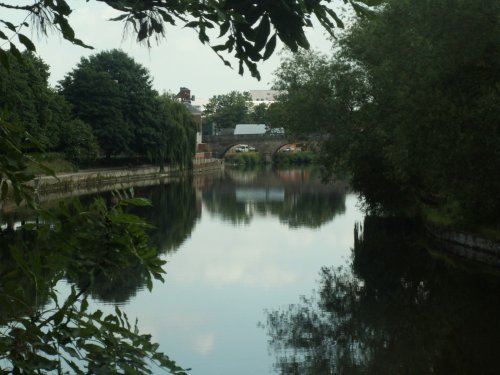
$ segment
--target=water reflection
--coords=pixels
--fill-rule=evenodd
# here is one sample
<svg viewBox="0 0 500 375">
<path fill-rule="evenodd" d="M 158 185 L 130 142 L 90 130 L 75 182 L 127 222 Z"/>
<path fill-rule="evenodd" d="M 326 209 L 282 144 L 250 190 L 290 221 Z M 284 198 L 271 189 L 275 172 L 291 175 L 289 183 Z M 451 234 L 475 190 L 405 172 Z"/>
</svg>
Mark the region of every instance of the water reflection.
<svg viewBox="0 0 500 375">
<path fill-rule="evenodd" d="M 178 249 L 191 234 L 204 208 L 213 216 L 220 217 L 234 224 L 249 223 L 256 215 L 277 217 L 281 223 L 293 228 L 303 227 L 310 228 L 317 228 L 329 222 L 336 216 L 345 213 L 346 186 L 340 184 L 332 185 L 323 185 L 313 170 L 301 169 L 274 171 L 268 168 L 264 170 L 228 170 L 223 174 L 208 175 L 182 178 L 153 186 L 136 187 L 133 195 L 148 198 L 151 202 L 151 207 L 131 207 L 131 212 L 143 218 L 153 226 L 149 233 L 151 242 L 161 253 L 173 252 Z M 89 272 L 83 268 L 67 280 L 82 290 L 91 285 L 89 292 L 94 299 L 105 302 L 123 304 L 130 300 L 141 290 L 145 288 L 147 279 L 144 268 L 136 258 L 123 259 L 119 267 L 92 274 L 92 281 Z M 21 209 L 3 215 L 5 227 L 13 228 L 20 221 L 33 220 L 28 210 Z M 115 198 L 111 193 L 105 193 L 104 198 L 111 205 Z M 95 196 L 80 197 L 84 204 L 93 200 Z M 58 202 L 50 202 L 45 205 L 53 205 L 58 206 Z"/>
<path fill-rule="evenodd" d="M 152 242 L 162 253 L 174 251 L 188 238 L 201 214 L 201 202 L 197 201 L 196 191 L 194 186 L 192 177 L 185 177 L 167 184 L 163 184 L 145 189 L 138 189 L 135 195 L 148 198 L 151 202 L 152 206 L 148 207 L 137 208 L 134 213 L 145 218 L 147 222 L 154 226 L 150 233 Z"/>
<path fill-rule="evenodd" d="M 32 232 L 21 229 L 14 231 L 13 226 L 9 226 L 0 232 L 0 326 L 4 326 L 13 319 L 24 315 L 29 316 L 45 306 L 47 301 L 47 294 L 48 286 L 44 283 L 40 281 L 36 282 L 31 275 L 28 275 L 21 270 L 18 261 L 15 260 L 10 249 L 13 246 L 20 246 L 24 243 L 31 244 L 26 247 L 31 250 L 35 237 Z M 54 271 L 46 267 L 43 263 L 40 267 L 44 269 L 44 276 L 49 280 L 54 276 Z"/>
<path fill-rule="evenodd" d="M 151 206 L 142 207 L 138 206 L 128 209 L 133 213 L 145 219 L 152 227 L 149 232 L 151 244 L 158 248 L 160 254 L 175 251 L 190 235 L 201 213 L 201 206 L 197 200 L 192 178 L 182 178 L 168 183 L 161 183 L 156 186 L 136 189 L 134 194 L 150 200 Z M 102 302 L 123 304 L 131 300 L 138 292 L 146 287 L 147 280 L 145 267 L 140 262 L 138 258 L 132 257 L 123 260 L 119 269 L 107 270 L 92 275 L 93 280 L 89 280 L 90 274 L 83 269 L 74 278 L 68 281 L 76 284 L 80 290 L 90 285 L 89 292 L 94 299 Z M 113 196 L 109 194 L 106 199 L 113 200 Z"/>
<path fill-rule="evenodd" d="M 264 216 L 268 215 L 277 216 L 281 223 L 285 224 L 292 228 L 305 227 L 316 228 L 330 221 L 336 216 L 345 212 L 345 201 L 346 187 L 339 183 L 332 185 L 324 185 L 312 169 L 299 169 L 283 171 L 274 171 L 268 168 L 259 172 L 253 171 L 227 170 L 227 179 L 219 180 L 203 193 L 203 199 L 205 206 L 210 213 L 234 224 L 248 224 L 257 215 Z"/>
<path fill-rule="evenodd" d="M 500 291 L 500 281 L 498 277 L 467 271 L 453 263 L 432 257 L 425 251 L 412 223 L 372 217 L 366 217 L 363 230 L 355 229 L 355 242 L 351 268 L 322 268 L 318 292 L 285 309 L 268 312 L 266 327 L 270 340 L 270 344 L 276 355 L 275 370 L 282 374 L 473 374 L 478 373 L 487 374 L 500 373 L 498 338 L 500 334 L 500 305 L 495 303 Z"/>
</svg>

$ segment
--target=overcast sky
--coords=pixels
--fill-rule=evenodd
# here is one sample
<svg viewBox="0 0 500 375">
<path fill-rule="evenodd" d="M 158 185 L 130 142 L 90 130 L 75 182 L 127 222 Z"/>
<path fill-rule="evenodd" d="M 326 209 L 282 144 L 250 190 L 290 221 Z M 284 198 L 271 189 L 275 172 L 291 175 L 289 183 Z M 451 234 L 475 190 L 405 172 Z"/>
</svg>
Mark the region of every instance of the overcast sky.
<svg viewBox="0 0 500 375">
<path fill-rule="evenodd" d="M 198 99 L 207 99 L 214 95 L 227 93 L 233 90 L 244 91 L 271 88 L 273 73 L 279 65 L 278 47 L 274 56 L 259 65 L 262 78 L 258 81 L 247 73 L 242 77 L 237 73 L 237 64 L 233 64 L 236 69 L 231 69 L 224 65 L 217 55 L 207 46 L 201 44 L 194 30 L 175 27 L 168 27 L 166 38 L 159 46 L 155 45 L 150 49 L 137 43 L 133 35 L 123 38 L 123 23 L 107 21 L 118 14 L 114 10 L 102 3 L 67 0 L 74 10 L 69 20 L 76 32 L 76 36 L 88 44 L 92 45 L 95 49 L 89 50 L 72 45 L 55 34 L 49 35 L 48 39 L 38 39 L 36 35 L 31 35 L 36 42 L 38 53 L 51 68 L 50 84 L 54 85 L 73 69 L 82 56 L 86 56 L 105 50 L 120 48 L 141 64 L 148 68 L 153 78 L 154 87 L 160 92 L 164 91 L 177 93 L 181 86 L 188 87 Z M 313 48 L 326 52 L 330 50 L 330 43 L 322 29 L 318 28 L 308 32 L 308 37 Z M 12 0 L 11 3 L 17 3 L 17 0 Z"/>
</svg>

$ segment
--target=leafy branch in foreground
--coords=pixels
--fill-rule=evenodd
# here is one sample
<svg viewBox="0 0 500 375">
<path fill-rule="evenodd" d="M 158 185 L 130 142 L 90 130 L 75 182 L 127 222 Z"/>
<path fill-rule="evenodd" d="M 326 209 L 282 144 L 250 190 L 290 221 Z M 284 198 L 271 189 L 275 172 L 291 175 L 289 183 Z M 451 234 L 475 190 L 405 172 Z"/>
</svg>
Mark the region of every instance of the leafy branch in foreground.
<svg viewBox="0 0 500 375">
<path fill-rule="evenodd" d="M 22 150 L 29 137 L 14 125 L 0 122 L 1 138 L 0 167 L 2 194 L 0 203 L 6 203 L 13 191 L 17 205 L 24 199 L 34 208 L 33 220 L 23 222 L 17 227 L 12 223 L 0 227 L 0 373 L 29 374 L 55 371 L 60 374 L 109 373 L 151 374 L 151 365 L 159 366 L 173 374 L 186 373 L 164 354 L 158 351 L 158 344 L 152 343 L 150 335 L 140 334 L 136 322 L 133 326 L 126 315 L 117 308 L 114 314 L 105 314 L 101 311 L 89 311 L 88 294 L 96 278 L 121 272 L 132 262 L 140 263 L 140 271 L 145 277 L 147 286 L 151 291 L 153 279 L 162 280 L 164 261 L 159 258 L 156 249 L 151 246 L 146 231 L 149 227 L 143 220 L 126 212 L 125 207 L 130 205 L 141 206 L 149 205 L 149 201 L 117 192 L 114 205 L 108 206 L 101 197 L 85 208 L 77 199 L 69 204 L 61 203 L 58 209 L 50 212 L 37 207 L 31 189 L 25 185 L 31 178 L 26 172 L 26 157 Z M 60 291 L 66 280 L 74 280 L 83 273 L 87 274 L 87 283 L 71 290 L 67 295 Z"/>
<path fill-rule="evenodd" d="M 227 66 L 232 65 L 221 53 L 231 54 L 239 61 L 239 73 L 243 74 L 245 65 L 254 77 L 261 79 L 256 63 L 268 59 L 274 52 L 278 39 L 294 52 L 301 48 L 309 49 L 309 44 L 304 30 L 313 26 L 312 20 L 316 19 L 332 36 L 334 27 L 344 27 L 343 23 L 332 7 L 334 0 L 321 0 L 241 1 L 237 0 L 181 1 L 151 0 L 144 1 L 128 0 L 98 0 L 117 10 L 120 14 L 110 20 L 123 22 L 132 28 L 139 42 L 144 42 L 150 47 L 152 39 L 158 41 L 166 36 L 165 24 L 177 25 L 177 21 L 185 27 L 195 29 L 201 43 L 208 44 Z M 21 24 L 15 25 L 7 20 L 0 19 L 5 31 L 0 30 L 0 36 L 13 54 L 19 54 L 14 38 L 27 49 L 33 52 L 36 48 L 34 44 L 21 30 L 34 25 L 43 36 L 51 29 L 55 30 L 71 43 L 84 47 L 92 48 L 77 37 L 69 21 L 72 10 L 67 0 L 47 1 L 37 0 L 28 5 L 11 6 L 0 2 L 0 8 L 26 12 L 27 16 Z M 370 7 L 381 5 L 384 0 L 342 0 L 346 4 L 350 4 L 358 14 L 366 14 L 370 12 Z M 0 47 L 0 63 L 6 62 L 5 53 Z M 212 43 L 214 36 L 221 42 Z"/>
</svg>

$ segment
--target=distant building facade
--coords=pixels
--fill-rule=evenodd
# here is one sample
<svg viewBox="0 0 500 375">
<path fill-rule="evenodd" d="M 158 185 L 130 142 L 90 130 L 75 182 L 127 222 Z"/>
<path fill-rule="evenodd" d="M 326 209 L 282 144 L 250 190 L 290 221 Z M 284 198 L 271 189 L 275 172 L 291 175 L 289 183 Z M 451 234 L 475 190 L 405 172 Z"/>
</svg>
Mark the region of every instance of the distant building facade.
<svg viewBox="0 0 500 375">
<path fill-rule="evenodd" d="M 280 90 L 250 90 L 249 92 L 252 98 L 253 105 L 254 104 L 264 103 L 269 104 L 276 101 L 278 96 L 284 93 L 284 91 Z"/>
</svg>

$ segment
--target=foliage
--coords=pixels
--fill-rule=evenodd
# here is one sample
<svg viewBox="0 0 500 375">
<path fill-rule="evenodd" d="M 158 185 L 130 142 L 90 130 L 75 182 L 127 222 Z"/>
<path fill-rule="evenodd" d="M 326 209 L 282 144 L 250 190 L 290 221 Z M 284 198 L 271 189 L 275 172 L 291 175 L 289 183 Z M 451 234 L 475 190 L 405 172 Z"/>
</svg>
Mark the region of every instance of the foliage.
<svg viewBox="0 0 500 375">
<path fill-rule="evenodd" d="M 499 21 L 500 5 L 494 0 L 465 0 L 455 4 L 440 0 L 432 2 L 391 1 L 376 17 L 360 21 L 340 43 L 341 51 L 335 60 L 315 54 L 301 54 L 286 60 L 278 73 L 277 87 L 288 91 L 280 103 L 283 122 L 295 132 L 320 133 L 324 138 L 322 153 L 323 164 L 331 172 L 342 168 L 351 174 L 353 187 L 362 193 L 368 207 L 375 211 L 418 210 L 423 204 L 442 208 L 459 205 L 454 220 L 457 225 L 495 221 L 500 204 L 497 192 L 500 188 L 497 172 L 500 168 L 500 135 L 497 120 L 500 116 L 498 83 L 499 77 L 500 32 Z"/>
<path fill-rule="evenodd" d="M 71 107 L 61 95 L 48 86 L 49 68 L 41 59 L 36 57 L 31 53 L 26 52 L 22 54 L 22 60 L 18 60 L 8 53 L 9 67 L 0 66 L 0 80 L 1 86 L 0 105 L 4 110 L 4 117 L 7 121 L 14 122 L 23 128 L 37 141 L 37 145 L 32 151 L 38 147 L 46 151 L 60 150 L 65 152 L 69 160 L 78 163 L 94 159 L 97 155 L 97 144 L 91 129 L 80 121 L 71 119 Z"/>
<path fill-rule="evenodd" d="M 306 164 L 310 164 L 316 161 L 316 156 L 313 152 L 307 151 L 303 151 L 299 152 L 279 152 L 274 155 L 274 163 L 279 165 L 284 164 L 299 164 L 297 165 Z"/>
<path fill-rule="evenodd" d="M 0 108 L 7 112 L 3 115 L 5 120 L 14 121 L 38 140 L 39 145 L 52 150 L 57 147 L 59 140 L 59 131 L 60 121 L 53 116 L 51 103 L 55 94 L 48 86 L 49 68 L 42 60 L 31 53 L 25 52 L 18 60 L 10 53 L 4 54 L 8 62 L 8 67 L 0 63 Z"/>
<path fill-rule="evenodd" d="M 249 92 L 241 92 L 233 91 L 227 94 L 213 96 L 209 101 L 205 107 L 205 120 L 210 123 L 214 124 L 218 130 L 226 128 L 234 128 L 237 123 L 247 123 L 250 117 L 249 116 L 251 105 L 250 101 L 252 100 Z"/>
<path fill-rule="evenodd" d="M 64 123 L 61 129 L 61 138 L 60 147 L 64 152 L 65 158 L 80 165 L 83 164 L 88 164 L 97 158 L 99 150 L 99 146 L 90 126 L 82 121 L 77 119 Z"/>
<path fill-rule="evenodd" d="M 259 103 L 261 104 L 254 105 L 251 109 L 249 115 L 249 120 L 251 123 L 260 124 L 266 124 L 266 126 L 269 122 L 267 114 L 268 109 L 268 105 L 264 103 Z"/>
<path fill-rule="evenodd" d="M 151 78 L 147 70 L 123 52 L 118 50 L 112 50 L 99 53 L 88 58 L 82 58 L 78 65 L 60 82 L 60 91 L 72 105 L 75 116 L 92 126 L 93 131 L 97 138 L 100 146 L 108 157 L 112 155 L 128 151 L 134 148 L 135 139 L 134 134 L 136 130 L 150 125 L 153 116 L 155 92 L 151 85 Z"/>
<path fill-rule="evenodd" d="M 240 152 L 229 156 L 225 158 L 226 163 L 241 166 L 254 166 L 265 163 L 265 159 L 263 158 L 262 154 L 255 152 Z"/>
<path fill-rule="evenodd" d="M 20 127 L 8 122 L 0 115 L 0 202 L 3 202 L 10 198 L 11 193 L 17 205 L 24 201 L 31 205 L 33 202 L 32 196 L 33 188 L 25 184 L 34 177 L 27 170 L 27 165 L 31 160 L 25 153 L 26 150 L 35 146 L 31 136 L 26 132 L 20 129 Z"/>
<path fill-rule="evenodd" d="M 316 18 L 327 31 L 332 34 L 334 26 L 343 27 L 343 23 L 329 5 L 330 1 L 288 0 L 280 2 L 272 2 L 208 1 L 204 2 L 190 1 L 144 1 L 126 0 L 118 2 L 114 0 L 98 0 L 117 10 L 120 14 L 111 20 L 122 22 L 131 27 L 136 34 L 139 42 L 144 41 L 150 46 L 151 39 L 158 40 L 165 36 L 166 24 L 176 25 L 178 21 L 185 27 L 195 29 L 202 44 L 208 43 L 226 65 L 231 65 L 222 53 L 233 53 L 238 62 L 240 75 L 246 66 L 254 77 L 260 78 L 256 63 L 268 59 L 275 50 L 278 38 L 293 51 L 297 51 L 299 47 L 308 48 L 309 44 L 304 32 L 305 28 L 312 27 L 312 19 Z M 2 18 L 3 29 L 0 29 L 0 38 L 7 42 L 11 52 L 18 55 L 17 41 L 30 51 L 35 51 L 36 45 L 21 31 L 30 26 L 26 19 L 44 35 L 49 30 L 56 30 L 68 41 L 79 46 L 88 47 L 82 40 L 78 39 L 68 19 L 72 11 L 67 0 L 54 1 L 33 0 L 31 5 L 12 5 L 0 2 L 0 7 L 22 12 L 26 15 L 22 23 L 16 25 Z M 358 13 L 365 13 L 369 11 L 366 6 L 380 5 L 381 0 L 342 0 L 352 5 Z M 4 50 L 0 48 L 0 61 L 4 64 L 6 59 Z M 220 39 L 217 45 L 210 42 L 214 39 Z"/>
<path fill-rule="evenodd" d="M 196 146 L 196 124 L 192 114 L 189 111 L 184 104 L 179 102 L 165 94 L 155 98 L 154 106 L 155 110 L 154 117 L 149 125 L 137 129 L 137 134 L 139 146 L 138 151 L 148 155 L 158 165 L 162 166 L 166 163 L 191 168 Z"/>
<path fill-rule="evenodd" d="M 36 221 L 22 223 L 19 228 L 8 227 L 0 229 L 0 278 L 2 282 L 0 293 L 0 326 L 0 364 L 2 372 L 21 374 L 55 371 L 62 373 L 70 370 L 77 374 L 90 373 L 151 373 L 150 366 L 157 365 L 175 374 L 186 373 L 158 349 L 158 345 L 151 342 L 151 336 L 140 334 L 138 330 L 118 308 L 111 314 L 105 315 L 100 311 L 89 311 L 88 292 L 94 282 L 102 275 L 115 274 L 133 260 L 141 264 L 148 289 L 152 289 L 152 278 L 162 280 L 164 262 L 158 258 L 156 250 L 150 246 L 145 230 L 149 227 L 141 219 L 125 212 L 123 208 L 128 205 L 147 205 L 147 200 L 119 194 L 116 205 L 108 207 L 101 198 L 84 208 L 77 199 L 69 205 L 62 203 L 57 212 L 48 212 L 37 207 L 32 191 L 26 184 L 32 178 L 26 171 L 26 163 L 30 160 L 23 151 L 24 147 L 34 148 L 37 144 L 28 142 L 30 135 L 0 118 L 0 168 L 1 204 L 7 201 L 11 189 L 17 204 L 24 200 L 35 209 Z M 83 271 L 88 276 L 87 283 L 80 286 L 79 292 L 73 287 L 68 296 L 59 296 L 56 287 L 64 277 L 75 280 Z"/>
</svg>

